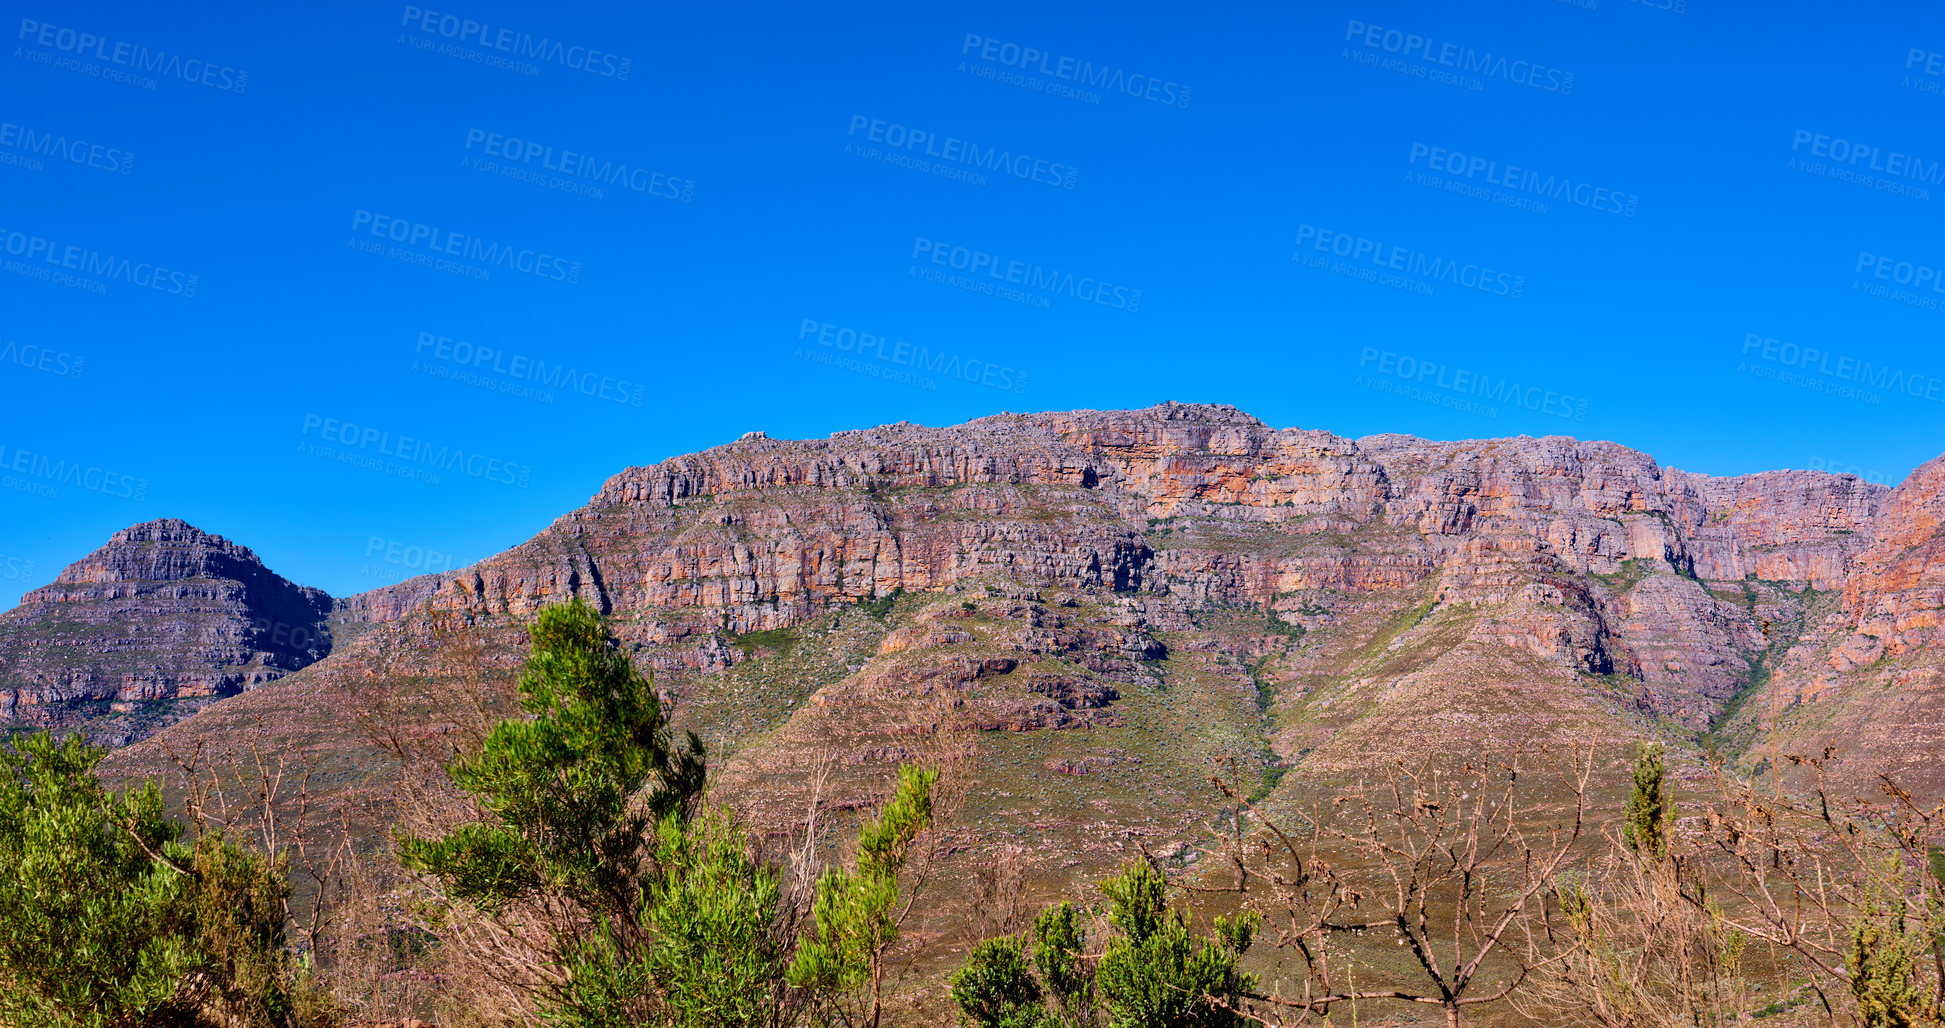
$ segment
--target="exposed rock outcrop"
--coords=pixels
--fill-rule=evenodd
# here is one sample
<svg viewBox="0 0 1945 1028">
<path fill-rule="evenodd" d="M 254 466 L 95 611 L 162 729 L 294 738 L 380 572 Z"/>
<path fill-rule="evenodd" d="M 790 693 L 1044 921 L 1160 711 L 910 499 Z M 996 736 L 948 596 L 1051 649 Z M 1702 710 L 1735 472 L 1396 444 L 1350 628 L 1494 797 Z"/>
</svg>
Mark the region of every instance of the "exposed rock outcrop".
<svg viewBox="0 0 1945 1028">
<path fill-rule="evenodd" d="M 1154 598 L 1157 618 L 1183 624 L 1186 611 L 1206 606 L 1302 607 L 1325 595 L 1389 593 L 1429 586 L 1434 604 L 1490 606 L 1494 615 L 1473 633 L 1581 673 L 1636 679 L 1640 707 L 1703 728 L 1750 679 L 1765 616 L 1740 594 L 1745 580 L 1786 592 L 1840 587 L 1865 547 L 1885 489 L 1852 477 L 1800 470 L 1719 479 L 1661 467 L 1638 450 L 1559 437 L 1443 442 L 1391 435 L 1352 440 L 1319 431 L 1272 428 L 1232 407 L 1172 404 L 1140 411 L 1002 415 L 939 430 L 904 423 L 801 442 L 758 437 L 615 475 L 590 502 L 527 543 L 456 573 L 417 579 L 349 600 L 356 616 L 384 622 L 418 607 L 519 616 L 565 595 L 582 595 L 659 645 L 692 639 L 688 666 L 721 666 L 707 651 L 712 632 L 778 630 L 815 617 L 828 606 L 1000 577 L 1039 587 Z"/>
<path fill-rule="evenodd" d="M 966 595 L 1004 605 L 947 604 L 871 638 L 868 653 L 802 701 L 829 712 L 860 696 L 952 696 L 998 726 L 1095 724 L 1179 645 L 1204 646 L 1214 612 L 1250 611 L 1263 636 L 1214 672 L 1252 703 L 1306 719 L 1276 743 L 1294 753 L 1358 738 L 1348 725 L 1408 700 L 1434 719 L 1531 688 L 1599 688 L 1599 705 L 1709 731 L 1760 689 L 1772 709 L 1856 693 L 1844 683 L 1890 659 L 1940 646 L 1945 594 L 1945 463 L 1928 465 L 1895 493 L 1851 476 L 1798 470 L 1719 478 L 1672 469 L 1622 445 L 1557 437 L 1438 442 L 1390 434 L 1353 440 L 1322 431 L 1272 428 L 1232 406 L 1168 404 L 1146 410 L 1000 415 L 940 429 L 901 423 L 799 442 L 751 433 L 731 444 L 615 474 L 592 499 L 527 542 L 462 570 L 413 579 L 339 602 L 339 615 L 378 628 L 438 615 L 513 628 L 541 605 L 579 595 L 606 613 L 646 665 L 672 675 L 721 676 L 771 650 L 735 642 L 750 633 L 791 633 L 858 605 L 877 611 L 899 594 Z M 318 632 L 326 600 L 273 577 L 242 550 L 178 524 L 132 530 L 9 615 L 0 657 L 15 704 L 233 692 L 299 668 L 324 650 L 259 638 L 240 627 L 262 620 Z M 110 639 L 105 626 L 171 616 L 169 603 L 225 611 L 142 644 Z M 1017 675 L 934 678 L 976 651 L 980 659 L 1037 663 Z M 89 612 L 78 631 L 52 629 L 54 610 Z M 1300 630 L 1314 633 L 1301 647 L 1275 641 Z M 870 733 L 862 708 L 849 726 Z M 151 545 L 182 549 L 139 557 Z"/>
<path fill-rule="evenodd" d="M 1872 545 L 1859 557 L 1855 571 L 1844 583 L 1845 605 L 1853 631 L 1832 655 L 1831 665 L 1840 671 L 1873 662 L 1883 655 L 1895 656 L 1920 649 L 1945 647 L 1945 456 L 1918 467 L 1888 498 L 1874 523 Z"/>
<path fill-rule="evenodd" d="M 297 586 L 265 568 L 252 551 L 176 519 L 162 519 L 120 530 L 100 549 L 69 566 L 52 583 L 27 594 L 17 608 L 0 615 L 0 716 L 30 723 L 59 723 L 62 708 L 85 700 L 132 705 L 144 701 L 227 695 L 272 681 L 322 658 L 332 649 L 327 621 L 333 601 L 321 590 Z"/>
</svg>

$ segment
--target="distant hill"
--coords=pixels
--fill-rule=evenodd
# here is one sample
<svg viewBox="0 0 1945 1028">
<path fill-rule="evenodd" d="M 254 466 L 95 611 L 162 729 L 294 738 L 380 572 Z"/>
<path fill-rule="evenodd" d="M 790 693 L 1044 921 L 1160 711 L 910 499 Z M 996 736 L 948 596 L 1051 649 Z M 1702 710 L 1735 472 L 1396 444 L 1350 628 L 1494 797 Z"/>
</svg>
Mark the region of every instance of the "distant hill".
<svg viewBox="0 0 1945 1028">
<path fill-rule="evenodd" d="M 118 531 L 104 546 L 66 568 L 53 583 L 28 593 L 16 608 L 0 615 L 0 725 L 11 720 L 16 727 L 87 728 L 90 734 L 117 745 L 218 698 L 273 681 L 323 658 L 330 650 L 330 597 L 320 590 L 297 586 L 265 568 L 251 551 L 176 519 L 161 519 Z"/>
</svg>

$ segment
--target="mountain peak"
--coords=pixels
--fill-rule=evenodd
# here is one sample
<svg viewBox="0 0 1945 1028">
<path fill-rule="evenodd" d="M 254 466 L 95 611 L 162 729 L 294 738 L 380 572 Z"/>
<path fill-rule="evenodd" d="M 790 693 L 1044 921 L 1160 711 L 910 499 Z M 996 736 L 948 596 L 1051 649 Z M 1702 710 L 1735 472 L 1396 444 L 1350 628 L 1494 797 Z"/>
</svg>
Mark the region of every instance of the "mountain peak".
<svg viewBox="0 0 1945 1028">
<path fill-rule="evenodd" d="M 62 571 L 53 585 L 23 597 L 23 605 L 53 597 L 39 595 L 62 585 L 132 581 L 172 582 L 189 578 L 235 579 L 239 581 L 282 580 L 266 569 L 253 550 L 204 531 L 179 518 L 164 518 L 136 524 L 113 533 L 106 544 Z"/>
<path fill-rule="evenodd" d="M 182 706 L 187 711 L 203 701 L 272 681 L 322 658 L 331 648 L 327 620 L 333 600 L 321 590 L 297 586 L 266 568 L 252 551 L 176 518 L 162 518 L 117 530 L 103 546 L 64 569 L 51 584 L 28 593 L 17 608 L 0 615 L 0 718 L 38 727 L 80 727 L 84 722 L 75 703 L 107 700 L 122 718 L 87 728 L 116 742 L 141 733 Z"/>
<path fill-rule="evenodd" d="M 166 542 L 202 543 L 220 547 L 229 545 L 223 537 L 206 532 L 180 518 L 167 517 L 141 523 L 117 531 L 110 537 L 110 545 L 121 543 Z"/>
</svg>

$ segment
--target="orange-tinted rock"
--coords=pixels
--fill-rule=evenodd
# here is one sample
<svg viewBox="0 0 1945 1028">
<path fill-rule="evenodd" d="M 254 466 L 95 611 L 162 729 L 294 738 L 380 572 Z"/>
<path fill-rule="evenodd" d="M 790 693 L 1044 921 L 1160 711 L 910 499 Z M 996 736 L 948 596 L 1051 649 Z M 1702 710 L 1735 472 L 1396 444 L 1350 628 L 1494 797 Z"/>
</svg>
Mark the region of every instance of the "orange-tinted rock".
<svg viewBox="0 0 1945 1028">
<path fill-rule="evenodd" d="M 1832 655 L 1831 666 L 1841 671 L 1914 650 L 1945 647 L 1945 511 L 1945 458 L 1936 459 L 1920 467 L 1889 495 L 1873 525 L 1873 545 L 1858 558 L 1856 569 L 1844 584 L 1845 605 L 1853 632 Z"/>
</svg>

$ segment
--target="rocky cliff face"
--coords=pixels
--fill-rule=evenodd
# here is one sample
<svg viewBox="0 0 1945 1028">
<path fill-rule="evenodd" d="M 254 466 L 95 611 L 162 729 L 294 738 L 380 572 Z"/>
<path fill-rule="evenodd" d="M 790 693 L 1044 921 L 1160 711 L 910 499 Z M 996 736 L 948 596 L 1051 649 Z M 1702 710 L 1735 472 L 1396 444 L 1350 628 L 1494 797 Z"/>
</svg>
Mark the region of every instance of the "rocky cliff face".
<svg viewBox="0 0 1945 1028">
<path fill-rule="evenodd" d="M 1803 616 L 1775 633 L 1770 672 L 1726 721 L 1736 737 L 1747 739 L 1750 754 L 1774 763 L 1793 753 L 1817 752 L 1828 745 L 1853 758 L 1854 770 L 1883 772 L 1910 786 L 1945 792 L 1945 619 L 1945 457 L 1924 464 L 1884 498 L 1869 523 L 1855 534 L 1862 539 L 1842 578 L 1804 606 Z"/>
<path fill-rule="evenodd" d="M 1354 440 L 1319 431 L 1272 428 L 1232 407 L 1171 404 L 1139 411 L 1002 415 L 942 429 L 900 424 L 795 442 L 750 435 L 732 444 L 616 474 L 590 501 L 526 543 L 468 568 L 375 590 L 341 603 L 379 648 L 408 637 L 418 672 L 438 664 L 437 619 L 499 632 L 497 644 L 518 648 L 517 626 L 540 605 L 579 595 L 600 608 L 702 727 L 728 739 L 778 729 L 744 759 L 753 767 L 786 759 L 795 739 L 861 754 L 896 750 L 940 696 L 988 728 L 1132 730 L 1143 705 L 1186 674 L 1240 719 L 1231 742 L 1260 766 L 1344 767 L 1465 731 L 1487 737 L 1623 738 L 1672 729 L 1738 754 L 1836 731 L 1838 707 L 1862 726 L 1888 709 L 1923 711 L 1941 631 L 1945 461 L 1928 465 L 1895 492 L 1848 476 L 1797 470 L 1721 478 L 1682 472 L 1618 444 L 1555 437 L 1439 442 L 1387 434 Z M 308 656 L 214 630 L 207 653 L 176 645 L 182 664 L 61 672 L 39 647 L 6 646 L 10 670 L 37 650 L 42 669 L 15 702 L 239 689 L 302 665 Z M 215 597 L 211 583 L 257 581 L 235 570 L 211 574 L 187 558 L 132 558 L 147 525 L 62 576 L 95 627 L 137 614 L 111 597 Z M 270 583 L 244 605 L 297 625 L 323 601 Z M 1919 726 L 1879 740 L 1860 729 L 1860 758 L 1900 749 L 1937 754 L 1945 729 Z M 324 663 L 339 683 L 389 681 L 360 644 Z M 37 594 L 8 620 L 46 622 L 57 596 Z M 235 553 L 221 541 L 178 544 Z"/>
<path fill-rule="evenodd" d="M 331 646 L 326 623 L 332 600 L 320 590 L 296 586 L 265 568 L 251 551 L 175 519 L 163 519 L 120 530 L 103 547 L 65 569 L 51 584 L 28 593 L 17 607 L 0 616 L 0 718 L 41 725 L 63 725 L 85 712 L 77 705 L 110 704 L 127 713 L 153 702 L 227 695 L 272 681 L 325 657 Z"/>
<path fill-rule="evenodd" d="M 1143 847 L 1185 867 L 1211 842 L 1209 772 L 1218 767 L 1267 803 L 1302 803 L 1391 761 L 1542 744 L 1597 747 L 1610 783 L 1622 791 L 1635 739 L 1668 737 L 1691 758 L 1710 748 L 1754 771 L 1836 744 L 1856 785 L 1887 769 L 1916 790 L 1945 793 L 1945 542 L 1945 460 L 1926 466 L 1895 491 L 1847 476 L 1795 470 L 1721 478 L 1681 472 L 1619 445 L 1554 437 L 1446 442 L 1272 428 L 1231 407 L 1172 404 L 1140 411 L 1002 415 L 942 429 L 902 424 L 801 442 L 747 436 L 736 443 L 615 474 L 595 497 L 527 542 L 458 572 L 418 578 L 340 602 L 346 640 L 323 661 L 163 730 L 175 746 L 281 737 L 335 789 L 381 791 L 398 739 L 441 739 L 482 708 L 505 710 L 535 608 L 576 595 L 595 605 L 710 750 L 721 794 L 760 822 L 780 824 L 805 808 L 815 767 L 831 770 L 818 801 L 846 810 L 882 793 L 889 767 L 919 757 L 948 759 L 967 790 L 954 835 L 963 871 L 1004 845 L 1024 847 L 1035 887 L 1070 893 Z M 121 749 L 108 766 L 126 776 L 168 769 L 156 740 Z M 140 572 L 154 595 L 203 578 Z M 224 668 L 250 660 L 218 646 Z"/>
<path fill-rule="evenodd" d="M 1945 647 L 1945 457 L 1923 465 L 1892 493 L 1873 525 L 1872 544 L 1859 558 L 1854 572 L 1843 584 L 1847 626 L 1853 630 L 1831 658 L 1832 667 L 1841 670 L 1869 664 L 1884 656 L 1898 656 L 1920 650 Z"/>
<path fill-rule="evenodd" d="M 1197 608 L 1251 606 L 1285 614 L 1422 589 L 1433 607 L 1491 611 L 1471 633 L 1578 674 L 1619 676 L 1637 708 L 1703 729 L 1751 679 L 1753 657 L 1767 648 L 1762 623 L 1788 617 L 1802 591 L 1839 588 L 1865 547 L 1885 489 L 1849 476 L 1804 471 L 1716 479 L 1660 467 L 1647 455 L 1615 445 L 1553 437 L 1442 443 L 1392 435 L 1354 441 L 1319 431 L 1275 430 L 1231 407 L 1170 405 L 1145 411 L 1004 415 L 942 430 L 901 424 L 798 443 L 756 438 L 616 475 L 591 502 L 528 543 L 455 574 L 412 580 L 350 601 L 360 616 L 387 621 L 419 606 L 519 617 L 561 597 L 580 594 L 636 628 L 667 666 L 720 667 L 716 633 L 787 629 L 840 604 L 907 591 L 941 591 L 997 575 L 1033 587 L 1146 598 L 1143 628 L 1188 624 Z"/>
</svg>

